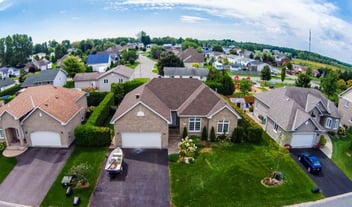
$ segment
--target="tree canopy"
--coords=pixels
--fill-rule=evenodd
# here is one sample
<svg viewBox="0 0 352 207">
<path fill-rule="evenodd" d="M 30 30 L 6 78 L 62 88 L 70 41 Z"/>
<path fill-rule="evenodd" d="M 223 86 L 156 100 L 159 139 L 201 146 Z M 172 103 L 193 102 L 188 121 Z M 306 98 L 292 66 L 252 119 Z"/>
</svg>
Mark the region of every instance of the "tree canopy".
<svg viewBox="0 0 352 207">
<path fill-rule="evenodd" d="M 325 77 L 321 79 L 321 88 L 324 93 L 330 97 L 335 94 L 337 87 L 338 76 L 337 72 L 331 70 L 331 71 L 328 72 Z"/>
<path fill-rule="evenodd" d="M 63 61 L 62 65 L 62 69 L 63 69 L 67 72 L 69 77 L 74 77 L 76 73 L 80 73 L 85 71 L 85 67 L 83 63 L 78 60 L 77 57 L 73 56 L 69 56 Z"/>
<path fill-rule="evenodd" d="M 311 78 L 307 75 L 302 73 L 303 74 L 299 74 L 297 79 L 295 81 L 295 85 L 299 87 L 309 88 L 311 87 L 310 80 L 311 82 Z"/>
<path fill-rule="evenodd" d="M 269 67 L 269 66 L 266 65 L 266 67 L 265 65 L 261 72 L 261 79 L 265 81 L 267 81 L 271 80 L 271 71 Z"/>
<path fill-rule="evenodd" d="M 242 80 L 241 79 L 239 84 L 240 88 L 240 91 L 245 95 L 249 94 L 248 93 L 251 89 L 252 84 L 251 83 L 250 81 L 244 78 Z"/>
<path fill-rule="evenodd" d="M 165 51 L 161 53 L 160 56 L 158 63 L 157 63 L 159 75 L 164 75 L 164 67 L 184 67 L 184 65 L 183 61 L 172 52 L 170 51 Z"/>
<path fill-rule="evenodd" d="M 28 60 L 29 56 L 32 55 L 33 50 L 33 46 L 32 39 L 30 36 L 23 34 L 13 34 L 15 35 L 4 37 L 6 38 L 0 38 L 0 61 L 2 65 L 12 66 L 16 67 L 24 65 Z"/>
</svg>

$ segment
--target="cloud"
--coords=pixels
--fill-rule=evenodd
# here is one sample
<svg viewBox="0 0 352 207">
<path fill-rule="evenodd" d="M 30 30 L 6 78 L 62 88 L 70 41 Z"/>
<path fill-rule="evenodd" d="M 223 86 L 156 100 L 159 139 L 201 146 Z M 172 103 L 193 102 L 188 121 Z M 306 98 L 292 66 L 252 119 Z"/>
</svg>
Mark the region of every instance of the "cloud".
<svg viewBox="0 0 352 207">
<path fill-rule="evenodd" d="M 181 16 L 180 19 L 182 22 L 191 23 L 197 23 L 201 21 L 205 21 L 208 19 L 204 18 L 195 16 Z"/>
<path fill-rule="evenodd" d="M 12 6 L 12 2 L 9 0 L 0 0 L 0 11 L 3 11 L 11 7 Z"/>
</svg>

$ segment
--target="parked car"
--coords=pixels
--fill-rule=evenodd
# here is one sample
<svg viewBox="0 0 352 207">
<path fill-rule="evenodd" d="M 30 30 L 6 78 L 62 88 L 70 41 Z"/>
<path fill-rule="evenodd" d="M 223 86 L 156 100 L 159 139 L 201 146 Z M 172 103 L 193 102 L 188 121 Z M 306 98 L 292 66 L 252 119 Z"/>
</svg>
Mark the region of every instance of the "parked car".
<svg viewBox="0 0 352 207">
<path fill-rule="evenodd" d="M 320 163 L 319 159 L 315 156 L 306 152 L 302 152 L 304 153 L 299 153 L 298 158 L 299 161 L 306 167 L 308 172 L 313 173 L 319 173 L 322 169 L 321 163 Z"/>
</svg>

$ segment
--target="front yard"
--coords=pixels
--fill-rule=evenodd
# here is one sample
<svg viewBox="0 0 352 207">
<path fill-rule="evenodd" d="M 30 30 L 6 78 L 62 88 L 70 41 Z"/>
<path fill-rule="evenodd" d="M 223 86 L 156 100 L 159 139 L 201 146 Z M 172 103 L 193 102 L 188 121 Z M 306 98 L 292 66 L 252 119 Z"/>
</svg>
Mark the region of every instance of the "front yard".
<svg viewBox="0 0 352 207">
<path fill-rule="evenodd" d="M 89 199 L 96 185 L 98 177 L 99 177 L 107 151 L 107 147 L 75 147 L 74 151 L 68 160 L 55 181 L 44 199 L 41 204 L 41 206 L 72 206 L 73 198 L 75 196 L 79 196 L 81 200 L 80 206 L 88 206 Z M 71 167 L 78 165 L 82 163 L 88 163 L 89 169 L 86 177 L 89 183 L 89 187 L 77 189 L 73 189 L 73 196 L 67 197 L 65 196 L 66 189 L 62 186 L 61 182 L 62 178 L 66 175 Z"/>
<path fill-rule="evenodd" d="M 331 140 L 333 144 L 333 152 L 332 159 L 335 163 L 344 173 L 351 181 L 352 179 L 352 152 L 350 148 L 351 144 L 351 139 L 347 137 L 343 138 L 342 137 L 338 139 L 336 138 L 332 138 Z"/>
<path fill-rule="evenodd" d="M 239 144 L 227 147 L 216 144 L 214 145 L 209 152 L 203 152 L 199 154 L 194 163 L 189 165 L 170 161 L 169 163 L 171 182 L 172 202 L 174 206 L 279 206 L 321 199 L 324 195 L 311 193 L 311 190 L 315 185 L 301 168 L 295 163 L 287 152 L 283 154 L 278 154 L 276 149 L 271 149 L 267 146 L 259 145 Z M 278 157 L 281 157 L 279 164 L 279 170 L 284 174 L 284 184 L 277 187 L 268 188 L 263 186 L 260 182 L 263 178 L 268 176 L 278 164 Z"/>
<path fill-rule="evenodd" d="M 2 153 L 5 146 L 5 143 L 3 142 L 1 143 L 0 144 L 0 164 L 1 168 L 0 173 L 0 185 L 3 181 L 11 171 L 16 165 L 16 158 L 8 158 L 3 156 Z"/>
</svg>

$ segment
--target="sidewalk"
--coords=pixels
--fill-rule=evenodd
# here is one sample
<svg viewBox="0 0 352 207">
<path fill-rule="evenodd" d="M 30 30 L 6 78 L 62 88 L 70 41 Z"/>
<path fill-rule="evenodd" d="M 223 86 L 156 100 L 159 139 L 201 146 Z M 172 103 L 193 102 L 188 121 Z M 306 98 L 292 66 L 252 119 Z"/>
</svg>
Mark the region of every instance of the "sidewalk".
<svg viewBox="0 0 352 207">
<path fill-rule="evenodd" d="M 342 207 L 350 207 L 352 202 L 352 193 L 348 193 L 340 195 L 332 197 L 331 197 L 316 201 L 298 204 L 291 205 L 285 207 L 331 207 L 335 206 Z"/>
</svg>

